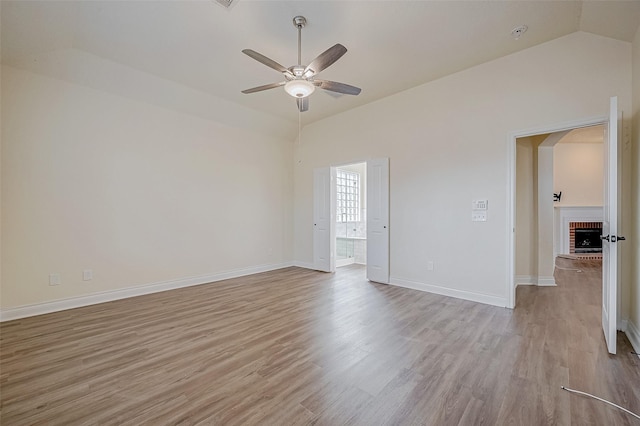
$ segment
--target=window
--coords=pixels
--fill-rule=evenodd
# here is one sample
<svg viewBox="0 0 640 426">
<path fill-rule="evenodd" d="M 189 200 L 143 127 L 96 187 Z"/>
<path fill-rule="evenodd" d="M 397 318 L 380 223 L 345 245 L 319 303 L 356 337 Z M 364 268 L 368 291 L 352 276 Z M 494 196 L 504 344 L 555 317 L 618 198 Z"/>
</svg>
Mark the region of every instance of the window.
<svg viewBox="0 0 640 426">
<path fill-rule="evenodd" d="M 356 222 L 360 220 L 360 177 L 359 173 L 337 169 L 336 180 L 337 178 L 337 196 L 336 205 L 337 211 L 336 218 L 336 222 Z"/>
</svg>

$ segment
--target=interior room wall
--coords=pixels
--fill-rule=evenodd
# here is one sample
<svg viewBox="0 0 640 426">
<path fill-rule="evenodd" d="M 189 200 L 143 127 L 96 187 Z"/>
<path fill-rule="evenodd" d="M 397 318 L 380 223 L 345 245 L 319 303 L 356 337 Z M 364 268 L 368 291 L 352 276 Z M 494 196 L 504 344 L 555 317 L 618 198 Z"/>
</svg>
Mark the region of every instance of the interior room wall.
<svg viewBox="0 0 640 426">
<path fill-rule="evenodd" d="M 553 146 L 548 146 L 543 142 L 537 149 L 537 184 L 536 198 L 538 210 L 537 214 L 538 222 L 537 226 L 538 270 L 538 285 L 555 285 L 554 271 L 555 267 L 554 248 L 554 213 L 553 190 L 553 173 L 554 163 Z"/>
<path fill-rule="evenodd" d="M 554 193 L 562 192 L 561 201 L 553 204 L 557 206 L 602 206 L 603 202 L 604 162 L 603 143 L 585 143 L 573 142 L 567 143 L 561 141 L 554 146 L 554 167 L 553 173 Z"/>
<path fill-rule="evenodd" d="M 516 147 L 516 222 L 515 241 L 516 251 L 515 262 L 516 284 L 534 284 L 537 280 L 537 209 L 535 184 L 537 180 L 537 166 L 534 155 L 537 151 L 537 144 L 532 137 L 517 138 Z"/>
<path fill-rule="evenodd" d="M 442 293 L 504 306 L 508 304 L 509 283 L 508 268 L 508 190 L 509 170 L 508 145 L 514 132 L 607 115 L 610 95 L 619 95 L 621 110 L 629 111 L 631 104 L 631 44 L 580 32 L 504 57 L 306 126 L 295 153 L 294 216 L 294 255 L 297 262 L 308 264 L 312 262 L 312 176 L 314 168 L 348 161 L 353 158 L 390 158 L 390 266 L 392 283 L 436 289 Z M 488 222 L 471 222 L 471 206 L 474 199 L 489 199 Z M 432 272 L 425 267 L 427 260 L 435 262 Z"/>
<path fill-rule="evenodd" d="M 246 129 L 231 127 L 197 116 L 8 67 L 2 67 L 2 309 L 66 299 L 159 283 L 204 282 L 221 274 L 237 274 L 289 265 L 292 258 L 291 230 L 292 192 L 292 142 Z M 61 275 L 61 285 L 50 286 L 48 279 L 51 272 Z M 93 270 L 93 280 L 83 281 L 83 269 Z"/>
<path fill-rule="evenodd" d="M 632 207 L 630 217 L 632 221 L 632 226 L 629 230 L 631 236 L 626 242 L 632 268 L 630 275 L 629 308 L 629 321 L 627 334 L 634 345 L 636 351 L 640 351 L 640 28 L 635 36 L 633 43 L 633 86 L 632 90 L 633 102 L 633 120 L 631 142 L 633 148 L 630 157 L 632 167 L 630 191 Z"/>
</svg>

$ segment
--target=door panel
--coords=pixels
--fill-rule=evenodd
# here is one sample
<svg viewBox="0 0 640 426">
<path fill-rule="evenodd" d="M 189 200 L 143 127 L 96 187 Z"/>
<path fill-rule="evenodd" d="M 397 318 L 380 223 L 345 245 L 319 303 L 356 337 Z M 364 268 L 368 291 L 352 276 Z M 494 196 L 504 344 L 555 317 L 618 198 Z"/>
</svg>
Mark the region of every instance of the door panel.
<svg viewBox="0 0 640 426">
<path fill-rule="evenodd" d="M 326 272 L 331 272 L 335 271 L 335 256 L 333 255 L 335 244 L 335 228 L 332 224 L 335 210 L 332 205 L 336 197 L 331 194 L 335 191 L 333 183 L 336 181 L 332 175 L 335 173 L 334 169 L 328 167 L 314 170 L 314 187 L 313 210 L 313 257 L 314 269 Z"/>
<path fill-rule="evenodd" d="M 604 172 L 605 178 L 603 216 L 603 241 L 602 282 L 603 286 L 602 309 L 602 325 L 608 350 L 612 354 L 616 354 L 617 304 L 617 295 L 618 283 L 617 268 L 618 264 L 617 247 L 618 225 L 617 221 L 618 215 L 618 157 L 617 153 L 618 143 L 618 117 L 617 96 L 610 99 L 610 115 L 604 142 L 604 154 L 605 159 Z"/>
<path fill-rule="evenodd" d="M 385 158 L 367 162 L 367 278 L 371 281 L 382 283 L 389 283 L 389 159 Z"/>
</svg>

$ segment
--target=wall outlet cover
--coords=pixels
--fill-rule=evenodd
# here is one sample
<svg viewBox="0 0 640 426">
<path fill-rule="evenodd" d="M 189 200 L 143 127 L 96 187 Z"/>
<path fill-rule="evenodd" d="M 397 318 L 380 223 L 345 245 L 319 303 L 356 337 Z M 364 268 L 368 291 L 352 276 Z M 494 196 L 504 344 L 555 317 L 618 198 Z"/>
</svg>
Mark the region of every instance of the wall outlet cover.
<svg viewBox="0 0 640 426">
<path fill-rule="evenodd" d="M 59 273 L 51 273 L 53 274 L 49 274 L 49 285 L 52 286 L 56 286 L 61 284 L 61 277 Z"/>
<path fill-rule="evenodd" d="M 487 215 L 486 211 L 473 211 L 472 214 L 472 221 L 475 222 L 486 222 L 487 220 Z"/>
</svg>

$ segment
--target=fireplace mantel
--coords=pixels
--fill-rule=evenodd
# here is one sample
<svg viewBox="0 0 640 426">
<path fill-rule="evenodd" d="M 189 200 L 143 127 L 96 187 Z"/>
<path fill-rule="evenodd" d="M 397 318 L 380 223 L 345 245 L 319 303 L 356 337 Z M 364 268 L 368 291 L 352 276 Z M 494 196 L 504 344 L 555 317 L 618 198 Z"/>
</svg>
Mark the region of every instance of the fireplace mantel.
<svg viewBox="0 0 640 426">
<path fill-rule="evenodd" d="M 555 239 L 554 256 L 560 254 L 569 254 L 570 249 L 569 234 L 569 224 L 572 222 L 602 222 L 603 218 L 603 206 L 554 206 L 555 214 L 555 220 L 554 231 Z"/>
</svg>

